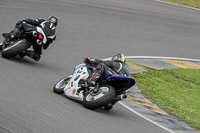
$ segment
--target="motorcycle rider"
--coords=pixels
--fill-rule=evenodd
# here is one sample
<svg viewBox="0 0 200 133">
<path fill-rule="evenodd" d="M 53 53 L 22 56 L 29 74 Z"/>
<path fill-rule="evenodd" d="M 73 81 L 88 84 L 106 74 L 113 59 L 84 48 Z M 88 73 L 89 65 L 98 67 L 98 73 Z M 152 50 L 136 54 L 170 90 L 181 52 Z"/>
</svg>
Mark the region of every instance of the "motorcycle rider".
<svg viewBox="0 0 200 133">
<path fill-rule="evenodd" d="M 25 56 L 27 56 L 35 60 L 35 61 L 39 61 L 40 58 L 42 53 L 42 49 L 45 50 L 49 47 L 49 45 L 55 41 L 56 37 L 56 27 L 58 23 L 58 19 L 57 18 L 53 16 L 49 16 L 47 20 L 41 19 L 29 19 L 25 18 L 22 20 L 17 22 L 14 30 L 9 33 L 6 33 L 2 34 L 4 38 L 12 40 L 10 39 L 12 39 L 20 35 L 22 35 L 27 32 L 30 28 L 33 29 L 37 29 L 34 27 L 40 27 L 44 33 L 44 35 L 43 35 L 45 40 L 44 40 L 42 45 L 38 45 L 37 43 L 32 44 L 33 48 L 34 51 L 28 50 L 24 51 L 23 53 L 19 54 L 19 56 L 21 59 Z M 2 48 L 1 47 L 0 45 L 0 51 Z"/>
<path fill-rule="evenodd" d="M 104 61 L 99 59 L 95 59 L 91 58 L 88 56 L 85 58 L 86 62 L 87 62 L 91 65 L 95 66 L 96 68 L 95 72 L 93 74 L 92 78 L 86 79 L 86 83 L 89 85 L 95 85 L 97 80 L 102 76 L 106 76 L 110 74 L 118 74 L 126 76 L 129 76 L 128 66 L 125 62 L 125 57 L 123 53 L 119 53 L 113 56 L 111 61 Z"/>
</svg>

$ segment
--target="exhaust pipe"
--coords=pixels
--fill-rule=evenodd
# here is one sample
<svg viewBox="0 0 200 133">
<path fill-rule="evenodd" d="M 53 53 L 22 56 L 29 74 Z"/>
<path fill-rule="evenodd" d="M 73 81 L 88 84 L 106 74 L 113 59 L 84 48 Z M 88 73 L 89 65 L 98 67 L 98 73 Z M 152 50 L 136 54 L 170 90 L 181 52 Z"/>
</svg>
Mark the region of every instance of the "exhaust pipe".
<svg viewBox="0 0 200 133">
<path fill-rule="evenodd" d="M 127 97 L 127 95 L 126 94 L 122 94 L 121 97 L 121 99 L 126 99 Z"/>
<path fill-rule="evenodd" d="M 34 31 L 32 33 L 34 37 L 37 37 L 37 33 L 38 32 Z"/>
<path fill-rule="evenodd" d="M 39 39 L 36 40 L 36 41 L 38 45 L 41 45 L 42 43 L 43 42 Z"/>
<path fill-rule="evenodd" d="M 123 94 L 117 96 L 113 99 L 116 101 L 122 100 L 127 98 L 127 95 Z"/>
</svg>

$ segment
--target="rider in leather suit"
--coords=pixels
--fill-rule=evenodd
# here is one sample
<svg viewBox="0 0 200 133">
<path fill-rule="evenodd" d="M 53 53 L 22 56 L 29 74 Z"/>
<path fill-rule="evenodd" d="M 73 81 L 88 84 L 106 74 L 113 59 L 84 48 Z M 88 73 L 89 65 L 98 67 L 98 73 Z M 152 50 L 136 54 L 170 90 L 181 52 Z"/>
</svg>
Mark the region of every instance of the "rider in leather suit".
<svg viewBox="0 0 200 133">
<path fill-rule="evenodd" d="M 128 66 L 125 62 L 125 57 L 123 53 L 119 53 L 117 54 L 112 57 L 112 61 L 105 61 L 97 59 L 94 59 L 87 56 L 85 59 L 86 61 L 87 62 L 92 65 L 96 67 L 96 69 L 94 73 L 93 72 L 93 77 L 89 79 L 86 79 L 86 83 L 88 83 L 90 85 L 95 85 L 97 80 L 102 76 L 106 76 L 110 74 L 118 74 L 126 76 L 129 76 Z"/>
<path fill-rule="evenodd" d="M 42 49 L 45 50 L 46 50 L 51 43 L 56 39 L 56 27 L 58 23 L 58 19 L 56 17 L 52 16 L 51 16 L 46 20 L 42 19 L 38 19 L 32 20 L 34 19 L 28 19 L 26 18 L 21 21 L 17 22 L 14 30 L 9 33 L 4 33 L 3 36 L 4 37 L 8 39 L 11 39 L 17 37 L 18 35 L 22 35 L 31 29 L 36 29 L 36 27 L 40 27 L 44 33 L 44 35 L 43 44 L 41 45 L 35 44 L 37 43 L 32 44 L 33 48 L 34 51 L 28 50 L 25 51 L 19 55 L 21 59 L 25 56 L 27 56 L 37 61 L 40 59 L 42 53 Z"/>
</svg>

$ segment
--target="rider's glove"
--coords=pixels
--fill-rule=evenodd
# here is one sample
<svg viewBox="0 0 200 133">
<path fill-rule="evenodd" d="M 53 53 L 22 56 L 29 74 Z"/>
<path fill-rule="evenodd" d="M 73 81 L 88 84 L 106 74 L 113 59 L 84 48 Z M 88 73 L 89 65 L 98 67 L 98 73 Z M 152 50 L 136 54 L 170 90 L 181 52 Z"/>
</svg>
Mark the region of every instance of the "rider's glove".
<svg viewBox="0 0 200 133">
<path fill-rule="evenodd" d="M 85 58 L 85 61 L 91 65 L 92 67 L 94 65 L 95 61 L 95 59 L 91 58 L 88 56 Z"/>
<path fill-rule="evenodd" d="M 89 56 L 86 56 L 85 61 L 89 63 L 90 63 L 91 59 Z"/>
</svg>

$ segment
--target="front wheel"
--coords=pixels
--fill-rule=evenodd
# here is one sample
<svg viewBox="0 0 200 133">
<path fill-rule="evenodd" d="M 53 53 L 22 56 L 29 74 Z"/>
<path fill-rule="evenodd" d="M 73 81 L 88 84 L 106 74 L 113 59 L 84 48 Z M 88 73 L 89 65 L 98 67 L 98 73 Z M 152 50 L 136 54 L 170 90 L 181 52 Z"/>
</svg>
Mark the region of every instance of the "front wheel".
<svg viewBox="0 0 200 133">
<path fill-rule="evenodd" d="M 116 91 L 115 90 L 112 86 L 107 85 L 103 85 L 101 86 L 100 86 L 97 93 L 89 93 L 85 95 L 83 102 L 84 106 L 89 109 L 97 109 L 102 107 L 112 102 L 112 101 L 115 96 Z"/>
<path fill-rule="evenodd" d="M 53 91 L 58 94 L 63 94 L 64 93 L 64 89 L 65 87 L 68 83 L 71 78 L 72 77 L 66 77 L 62 79 L 55 84 L 53 88 Z"/>
<path fill-rule="evenodd" d="M 4 48 L 3 47 L 1 54 L 2 52 L 2 57 L 9 59 L 10 58 L 15 56 L 19 54 L 25 50 L 27 50 L 30 46 L 30 45 L 27 39 L 24 39 L 14 42 L 13 43 L 8 45 Z"/>
</svg>

